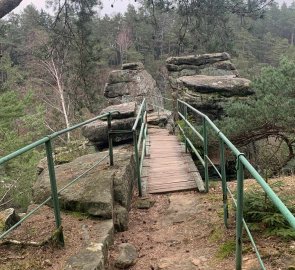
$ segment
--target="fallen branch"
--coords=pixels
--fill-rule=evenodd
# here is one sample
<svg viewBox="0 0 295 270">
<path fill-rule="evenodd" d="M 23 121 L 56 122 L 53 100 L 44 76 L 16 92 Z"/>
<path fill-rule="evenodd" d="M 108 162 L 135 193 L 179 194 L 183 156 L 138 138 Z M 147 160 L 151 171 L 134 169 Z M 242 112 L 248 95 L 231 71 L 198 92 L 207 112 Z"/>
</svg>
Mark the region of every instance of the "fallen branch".
<svg viewBox="0 0 295 270">
<path fill-rule="evenodd" d="M 12 186 L 10 186 L 6 191 L 0 200 L 0 202 L 4 201 L 5 198 L 9 192 L 12 188 Z"/>
<path fill-rule="evenodd" d="M 4 241 L 3 242 L 2 240 L 1 245 L 13 245 L 28 246 L 32 246 L 37 247 L 45 245 L 48 241 L 50 239 L 45 240 L 41 242 L 27 241 L 21 241 L 10 239 Z"/>
<path fill-rule="evenodd" d="M 51 244 L 50 243 L 57 246 L 63 246 L 63 243 L 61 239 L 62 233 L 62 226 L 61 226 L 53 232 L 51 236 L 44 240 L 40 242 L 30 241 L 21 241 L 10 239 L 4 240 L 0 242 L 0 245 L 9 245 L 26 246 L 41 247 L 47 244 Z"/>
<path fill-rule="evenodd" d="M 25 259 L 25 256 L 8 256 L 0 258 L 1 262 L 2 261 L 14 260 Z"/>
</svg>

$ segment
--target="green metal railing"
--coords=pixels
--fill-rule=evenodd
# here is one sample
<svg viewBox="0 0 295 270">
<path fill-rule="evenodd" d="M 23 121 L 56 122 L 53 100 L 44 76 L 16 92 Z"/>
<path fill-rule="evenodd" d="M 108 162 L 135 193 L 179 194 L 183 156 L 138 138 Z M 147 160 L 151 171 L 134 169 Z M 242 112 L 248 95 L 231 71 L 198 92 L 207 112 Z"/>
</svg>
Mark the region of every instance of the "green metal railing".
<svg viewBox="0 0 295 270">
<path fill-rule="evenodd" d="M 0 235 L 0 240 L 2 239 L 44 205 L 52 200 L 54 209 L 56 228 L 61 230 L 59 242 L 64 245 L 61 223 L 60 210 L 58 196 L 61 192 L 77 181 L 84 175 L 108 157 L 110 158 L 110 166 L 114 165 L 113 156 L 113 135 L 120 133 L 132 133 L 133 137 L 137 182 L 138 186 L 139 196 L 142 196 L 142 185 L 141 178 L 144 158 L 147 153 L 147 101 L 144 99 L 139 108 L 132 130 L 124 131 L 111 129 L 112 114 L 119 112 L 110 112 L 96 117 L 84 122 L 63 130 L 54 133 L 18 150 L 0 159 L 0 165 L 1 165 L 16 157 L 37 147 L 45 144 L 48 168 L 51 186 L 51 196 L 30 212 L 11 228 Z M 215 125 L 208 117 L 185 102 L 180 100 L 163 98 L 177 106 L 177 112 L 179 116 L 185 124 L 185 129 L 178 125 L 184 137 L 186 152 L 190 148 L 197 156 L 205 170 L 205 188 L 208 193 L 209 189 L 209 178 L 208 167 L 210 163 L 218 174 L 222 181 L 224 222 L 226 227 L 228 227 L 228 193 L 233 200 L 237 210 L 236 217 L 236 270 L 242 270 L 242 233 L 244 227 L 253 246 L 262 269 L 266 269 L 257 248 L 251 233 L 243 217 L 243 207 L 244 191 L 243 186 L 245 169 L 255 178 L 257 182 L 263 189 L 269 198 L 284 216 L 294 230 L 295 228 L 295 218 L 292 214 L 271 188 L 244 156 Z M 56 180 L 52 149 L 52 140 L 61 135 L 83 126 L 98 119 L 107 118 L 108 124 L 109 153 L 84 172 L 61 189 L 57 190 Z M 225 151 L 226 147 L 235 155 L 237 167 L 237 193 L 236 198 L 228 187 L 226 179 L 225 160 Z M 220 172 L 216 167 L 208 155 L 208 128 L 212 129 L 214 135 L 219 139 L 220 161 Z M 187 129 L 190 129 L 201 142 L 203 146 L 203 154 L 199 153 L 187 134 Z M 198 131 L 189 120 L 189 116 L 191 112 L 195 113 L 202 118 L 202 132 Z M 153 107 L 158 105 L 151 104 Z"/>
<path fill-rule="evenodd" d="M 295 218 L 293 215 L 267 183 L 250 163 L 246 158 L 244 154 L 240 152 L 206 115 L 195 109 L 195 108 L 183 101 L 177 99 L 177 110 L 180 117 L 187 127 L 183 128 L 178 124 L 180 130 L 183 135 L 185 140 L 186 150 L 189 146 L 199 159 L 205 170 L 205 188 L 208 193 L 209 187 L 209 180 L 208 167 L 209 162 L 222 180 L 224 222 L 226 227 L 228 227 L 228 193 L 233 200 L 236 207 L 236 270 L 242 270 L 242 237 L 243 227 L 244 227 L 248 235 L 262 269 L 266 269 L 257 248 L 252 235 L 243 217 L 244 186 L 244 170 L 247 170 L 262 188 L 273 203 L 279 210 L 294 230 L 295 228 Z M 236 156 L 237 174 L 237 192 L 236 199 L 227 184 L 225 165 L 225 146 Z M 220 165 L 221 171 L 218 170 L 208 155 L 208 128 L 212 129 L 215 136 L 219 139 Z M 186 131 L 188 127 L 196 137 L 200 139 L 203 145 L 203 157 L 197 150 L 189 138 Z M 202 118 L 202 134 L 198 132 L 194 126 L 190 122 L 188 116 L 191 112 L 195 113 Z"/>
<path fill-rule="evenodd" d="M 266 270 L 260 254 L 248 226 L 243 217 L 244 186 L 244 170 L 246 170 L 255 178 L 257 182 L 263 189 L 269 198 L 279 210 L 294 230 L 295 228 L 295 218 L 293 215 L 267 183 L 245 157 L 245 155 L 238 150 L 207 116 L 182 100 L 176 100 L 164 97 L 154 96 L 157 98 L 161 98 L 169 104 L 169 108 L 160 107 L 152 103 L 150 105 L 154 106 L 158 111 L 175 110 L 180 118 L 185 124 L 184 129 L 179 123 L 177 124 L 185 140 L 185 148 L 187 152 L 189 147 L 194 153 L 204 168 L 205 191 L 209 192 L 209 172 L 208 170 L 209 164 L 213 167 L 219 177 L 222 181 L 223 205 L 223 213 L 224 223 L 227 229 L 228 227 L 228 193 L 236 206 L 236 270 L 242 270 L 242 233 L 244 228 L 249 238 L 258 259 L 261 269 Z M 236 156 L 237 182 L 237 192 L 236 199 L 227 184 L 225 151 L 226 147 Z M 211 128 L 216 137 L 219 141 L 220 167 L 220 172 L 208 155 L 208 128 Z M 202 132 L 199 132 L 189 120 L 189 115 L 193 112 L 202 118 Z M 196 148 L 188 135 L 188 130 L 192 130 L 194 137 L 199 139 L 203 147 L 203 153 L 201 154 Z"/>
<path fill-rule="evenodd" d="M 147 152 L 146 146 L 147 144 L 147 104 L 145 99 L 144 99 L 140 106 L 135 122 L 132 129 L 133 136 L 134 148 L 136 167 L 137 182 L 139 195 L 141 198 L 142 194 L 142 183 L 141 179 L 144 157 L 146 156 Z"/>
<path fill-rule="evenodd" d="M 113 135 L 111 131 L 111 126 L 112 114 L 116 114 L 120 112 L 117 111 L 113 111 L 98 116 L 73 126 L 51 134 L 18 150 L 4 157 L 0 158 L 0 166 L 19 156 L 35 148 L 45 144 L 45 147 L 47 159 L 47 165 L 49 174 L 51 190 L 51 196 L 49 197 L 35 208 L 27 214 L 18 222 L 0 235 L 0 240 L 6 236 L 13 230 L 27 219 L 43 206 L 51 201 L 53 205 L 54 211 L 55 221 L 56 227 L 59 231 L 58 238 L 59 236 L 58 242 L 62 245 L 64 245 L 64 239 L 62 229 L 62 225 L 58 195 L 67 188 L 73 184 L 77 181 L 83 176 L 98 165 L 104 160 L 108 157 L 110 158 L 110 166 L 114 165 L 113 164 L 113 154 L 112 139 Z M 66 133 L 81 127 L 99 119 L 104 119 L 107 118 L 108 125 L 108 129 L 109 153 L 102 158 L 89 168 L 80 175 L 71 181 L 65 186 L 59 190 L 57 190 L 57 187 L 53 155 L 52 145 L 52 141 L 56 138 Z"/>
</svg>

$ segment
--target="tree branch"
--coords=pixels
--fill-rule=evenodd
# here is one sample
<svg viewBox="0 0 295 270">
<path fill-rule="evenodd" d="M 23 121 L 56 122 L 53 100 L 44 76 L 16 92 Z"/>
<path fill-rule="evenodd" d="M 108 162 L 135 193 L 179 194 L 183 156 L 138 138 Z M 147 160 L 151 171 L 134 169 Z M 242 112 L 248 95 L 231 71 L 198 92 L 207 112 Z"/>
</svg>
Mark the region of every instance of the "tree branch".
<svg viewBox="0 0 295 270">
<path fill-rule="evenodd" d="M 0 0 L 0 18 L 2 18 L 18 6 L 22 1 L 23 0 Z"/>
</svg>

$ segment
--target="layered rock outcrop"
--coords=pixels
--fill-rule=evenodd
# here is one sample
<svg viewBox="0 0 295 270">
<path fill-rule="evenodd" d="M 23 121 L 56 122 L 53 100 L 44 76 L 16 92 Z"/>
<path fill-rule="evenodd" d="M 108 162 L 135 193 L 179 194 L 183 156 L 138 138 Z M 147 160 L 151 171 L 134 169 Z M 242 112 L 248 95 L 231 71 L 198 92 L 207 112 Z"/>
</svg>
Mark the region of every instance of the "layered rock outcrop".
<svg viewBox="0 0 295 270">
<path fill-rule="evenodd" d="M 238 72 L 233 64 L 231 63 L 229 54 L 224 52 L 225 53 L 217 53 L 197 55 L 192 55 L 177 57 L 169 57 L 166 61 L 166 66 L 168 70 L 171 77 L 176 78 L 183 76 L 202 75 L 234 75 L 238 76 Z"/>
<path fill-rule="evenodd" d="M 169 72 L 169 79 L 172 90 L 178 92 L 178 97 L 209 116 L 211 119 L 219 119 L 224 113 L 225 107 L 233 100 L 238 99 L 242 99 L 250 95 L 254 94 L 254 92 L 251 88 L 251 81 L 244 78 L 240 78 L 238 72 L 235 67 L 230 61 L 230 57 L 228 53 L 212 53 L 214 54 L 193 55 L 178 57 L 171 57 L 166 60 L 166 65 Z"/>
<path fill-rule="evenodd" d="M 59 190 L 64 187 L 77 177 L 82 175 L 78 181 L 67 188 L 59 194 L 61 208 L 67 210 L 85 213 L 98 218 L 107 219 L 114 219 L 114 224 L 116 229 L 121 231 L 127 229 L 128 223 L 128 213 L 130 206 L 134 184 L 135 174 L 135 168 L 133 154 L 133 149 L 126 148 L 114 151 L 114 166 L 110 166 L 106 157 L 100 164 L 95 166 L 95 164 L 106 156 L 108 152 L 103 152 L 82 156 L 68 163 L 56 166 L 55 169 L 57 184 Z M 33 198 L 35 203 L 41 203 L 51 195 L 51 189 L 48 169 L 46 168 L 39 176 L 33 188 Z M 88 170 L 89 172 L 82 174 Z"/>
<path fill-rule="evenodd" d="M 161 96 L 160 90 L 157 88 L 156 82 L 148 72 L 144 68 L 143 64 L 139 62 L 140 63 L 128 63 L 123 65 L 121 70 L 114 70 L 109 74 L 108 82 L 105 87 L 104 95 L 108 100 L 111 105 L 134 101 L 138 104 L 142 103 L 143 98 L 148 98 L 150 99 L 154 96 Z M 159 102 L 159 100 L 156 101 Z"/>
<path fill-rule="evenodd" d="M 118 113 L 112 115 L 113 120 L 111 127 L 114 130 L 131 130 L 135 121 L 136 117 L 137 110 L 137 106 L 136 102 L 130 102 L 126 103 L 117 105 L 112 105 L 102 110 L 100 114 L 104 114 L 108 112 L 117 111 Z M 82 135 L 85 137 L 93 144 L 97 147 L 106 146 L 108 145 L 108 123 L 106 118 L 102 120 L 97 120 L 86 125 L 82 129 Z M 119 134 L 116 134 L 113 138 L 114 143 L 119 143 L 126 142 L 132 138 L 132 133 L 128 134 L 129 133 L 123 133 Z"/>
<path fill-rule="evenodd" d="M 153 104 L 161 108 L 163 105 L 163 101 L 161 97 L 161 93 L 156 84 L 156 82 L 148 72 L 144 68 L 143 64 L 138 62 L 139 63 L 128 63 L 123 65 L 121 70 L 113 70 L 109 75 L 108 82 L 105 87 L 104 94 L 110 105 L 99 113 L 102 114 L 112 111 L 118 111 L 119 114 L 113 114 L 112 129 L 114 130 L 131 131 L 137 115 L 137 109 L 145 98 L 147 101 L 148 111 L 153 112 Z M 108 145 L 108 125 L 106 119 L 102 120 L 98 120 L 82 127 L 82 134 L 93 144 L 99 148 Z M 114 135 L 113 140 L 114 144 L 125 143 L 133 137 L 132 133 L 123 133 Z"/>
</svg>

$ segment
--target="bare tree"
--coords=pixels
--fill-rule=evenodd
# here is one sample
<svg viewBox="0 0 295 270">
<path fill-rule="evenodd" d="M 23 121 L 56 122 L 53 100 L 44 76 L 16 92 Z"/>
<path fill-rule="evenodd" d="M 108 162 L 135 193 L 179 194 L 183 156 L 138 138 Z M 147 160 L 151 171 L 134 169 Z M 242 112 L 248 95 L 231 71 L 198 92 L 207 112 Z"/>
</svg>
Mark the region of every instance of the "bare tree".
<svg viewBox="0 0 295 270">
<path fill-rule="evenodd" d="M 64 66 L 65 68 L 64 60 L 59 56 L 58 52 L 54 51 L 48 59 L 44 60 L 39 59 L 39 64 L 49 76 L 50 79 L 46 80 L 42 79 L 43 82 L 51 87 L 54 93 L 54 99 L 56 104 L 52 103 L 52 97 L 51 100 L 47 100 L 47 98 L 43 98 L 43 101 L 48 105 L 60 112 L 63 116 L 67 128 L 71 127 L 70 126 L 69 115 L 70 105 L 70 101 L 67 95 L 66 96 L 64 81 L 65 80 L 64 76 Z M 67 136 L 67 142 L 70 142 L 70 134 L 68 131 Z"/>
<path fill-rule="evenodd" d="M 23 0 L 0 0 L 0 18 L 2 18 L 18 6 L 22 1 Z"/>
<path fill-rule="evenodd" d="M 118 34 L 116 41 L 117 46 L 119 50 L 121 64 L 123 64 L 124 56 L 125 55 L 127 61 L 127 52 L 130 47 L 132 44 L 132 32 L 131 28 L 124 24 L 122 28 Z"/>
</svg>

